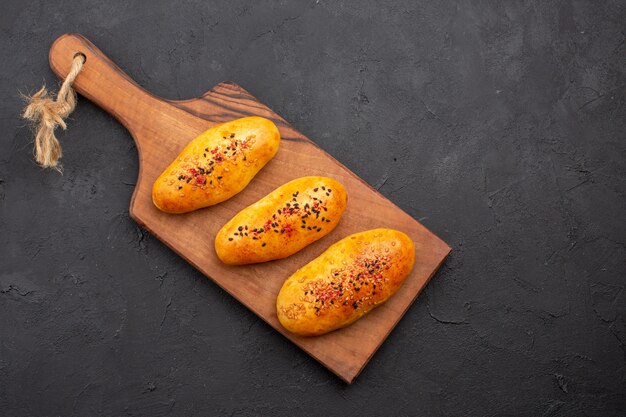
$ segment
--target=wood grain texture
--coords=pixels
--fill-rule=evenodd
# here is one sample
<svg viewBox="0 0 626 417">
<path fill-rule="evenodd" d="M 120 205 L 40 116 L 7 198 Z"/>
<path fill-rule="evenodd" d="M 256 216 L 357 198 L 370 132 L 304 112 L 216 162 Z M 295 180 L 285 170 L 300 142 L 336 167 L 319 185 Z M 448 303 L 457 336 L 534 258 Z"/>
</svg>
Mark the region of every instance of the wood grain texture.
<svg viewBox="0 0 626 417">
<path fill-rule="evenodd" d="M 137 145 L 140 165 L 137 183 L 130 205 L 132 218 L 269 324 L 349 384 L 354 380 L 436 271 L 450 251 L 448 245 L 384 197 L 242 88 L 231 82 L 220 83 L 199 98 L 177 101 L 158 98 L 142 89 L 90 42 L 80 35 L 66 34 L 57 39 L 51 48 L 49 57 L 51 68 L 59 77 L 64 78 L 76 53 L 84 53 L 87 62 L 73 84 L 76 90 L 114 116 L 130 131 Z M 416 263 L 412 272 L 398 292 L 385 304 L 349 327 L 315 338 L 300 337 L 289 333 L 279 325 L 275 308 L 276 297 L 285 279 L 299 268 L 318 256 L 331 244 L 350 234 L 380 227 L 392 228 L 405 232 L 413 239 L 416 249 Z M 257 115 L 271 119 L 279 128 L 282 140 L 278 153 L 256 177 L 244 191 L 224 203 L 183 215 L 161 213 L 152 203 L 151 190 L 153 182 L 187 144 L 203 131 L 218 123 L 249 115 Z M 239 211 L 288 181 L 306 175 L 330 176 L 343 183 L 348 193 L 348 206 L 339 225 L 332 233 L 289 258 L 268 263 L 245 266 L 226 266 L 216 258 L 213 242 L 218 230 Z"/>
</svg>

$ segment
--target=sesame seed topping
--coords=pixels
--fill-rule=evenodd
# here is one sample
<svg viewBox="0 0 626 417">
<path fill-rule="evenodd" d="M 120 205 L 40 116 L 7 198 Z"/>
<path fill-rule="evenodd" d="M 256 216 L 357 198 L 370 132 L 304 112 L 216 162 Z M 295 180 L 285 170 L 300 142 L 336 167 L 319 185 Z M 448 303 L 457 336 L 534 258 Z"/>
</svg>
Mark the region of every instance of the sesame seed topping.
<svg viewBox="0 0 626 417">
<path fill-rule="evenodd" d="M 376 294 L 375 289 L 386 283 L 384 271 L 388 270 L 390 266 L 384 266 L 383 262 L 388 263 L 389 255 L 383 255 L 376 251 L 369 250 L 356 257 L 352 263 L 343 262 L 344 266 L 340 269 L 332 268 L 331 273 L 332 279 L 322 277 L 308 282 L 302 289 L 306 297 L 309 293 L 315 298 L 304 300 L 312 303 L 316 315 L 322 314 L 324 310 L 341 306 L 352 305 L 353 309 L 369 307 L 378 301 L 372 297 Z"/>
</svg>

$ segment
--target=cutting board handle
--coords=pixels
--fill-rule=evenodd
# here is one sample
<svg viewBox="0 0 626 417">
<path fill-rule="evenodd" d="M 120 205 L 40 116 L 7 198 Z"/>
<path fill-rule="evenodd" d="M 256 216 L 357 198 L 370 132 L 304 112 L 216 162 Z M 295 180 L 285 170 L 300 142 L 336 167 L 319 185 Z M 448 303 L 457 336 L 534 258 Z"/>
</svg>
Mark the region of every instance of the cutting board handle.
<svg viewBox="0 0 626 417">
<path fill-rule="evenodd" d="M 199 119 L 186 112 L 171 105 L 164 100 L 151 94 L 142 88 L 126 74 L 91 42 L 80 34 L 64 34 L 57 39 L 50 48 L 49 57 L 50 66 L 57 76 L 63 79 L 67 76 L 74 58 L 76 54 L 83 54 L 86 59 L 81 71 L 73 83 L 73 88 L 78 92 L 111 114 L 123 124 L 132 134 L 139 148 L 142 141 L 148 140 L 145 135 L 135 135 L 136 132 L 148 132 L 160 129 L 162 125 L 167 125 L 170 131 L 178 129 L 182 133 L 189 134 L 189 127 L 200 132 L 207 128 Z M 161 116 L 158 120 L 144 116 L 153 112 L 158 109 Z"/>
</svg>

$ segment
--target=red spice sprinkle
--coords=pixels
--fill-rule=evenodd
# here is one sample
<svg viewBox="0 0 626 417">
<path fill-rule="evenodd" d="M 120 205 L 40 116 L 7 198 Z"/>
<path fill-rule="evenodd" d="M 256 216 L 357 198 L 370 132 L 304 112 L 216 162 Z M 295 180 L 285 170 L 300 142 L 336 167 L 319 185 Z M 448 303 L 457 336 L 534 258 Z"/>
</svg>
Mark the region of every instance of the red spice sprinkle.
<svg viewBox="0 0 626 417">
<path fill-rule="evenodd" d="M 355 309 L 376 301 L 369 301 L 376 293 L 376 289 L 385 284 L 384 270 L 388 270 L 391 266 L 383 266 L 382 262 L 388 263 L 391 258 L 387 255 L 382 255 L 372 251 L 362 255 L 356 259 L 354 264 L 340 269 L 332 269 L 333 279 L 329 281 L 323 278 L 312 281 L 302 288 L 306 297 L 310 292 L 313 299 L 306 300 L 313 304 L 316 315 L 321 315 L 322 311 L 331 308 L 335 308 L 335 301 L 340 305 L 346 306 L 350 305 Z"/>
<path fill-rule="evenodd" d="M 251 139 L 254 138 L 254 134 L 249 136 L 243 140 L 234 139 L 234 134 L 230 134 L 229 143 L 220 146 L 216 146 L 210 149 L 207 146 L 204 150 L 203 157 L 208 159 L 199 165 L 191 168 L 187 168 L 187 175 L 183 174 L 178 175 L 178 180 L 189 183 L 193 179 L 194 185 L 204 189 L 207 183 L 206 175 L 210 174 L 214 171 L 215 165 L 223 162 L 227 160 L 236 160 L 240 154 L 244 161 L 247 159 L 243 149 L 251 149 Z M 221 180 L 223 176 L 218 176 L 217 179 Z M 211 179 L 208 184 L 214 184 Z M 228 139 L 224 135 L 223 139 Z"/>
<path fill-rule="evenodd" d="M 303 208 L 297 198 L 300 194 L 299 190 L 290 195 L 290 199 L 269 218 L 264 222 L 262 226 L 256 227 L 250 226 L 250 234 L 253 240 L 261 240 L 261 234 L 272 230 L 276 233 L 285 234 L 289 239 L 296 231 L 297 223 L 297 219 L 290 220 L 291 215 L 300 217 L 302 223 L 299 229 L 306 229 L 319 232 L 323 229 L 316 224 L 312 226 L 307 227 L 305 219 L 314 212 L 318 219 L 322 209 L 327 209 L 324 202 L 318 199 L 314 201 L 309 200 L 303 203 Z M 304 199 L 310 199 L 311 195 L 307 195 Z M 321 222 L 328 222 L 329 220 L 325 218 Z M 266 242 L 261 242 L 264 247 Z M 244 228 L 248 231 L 248 225 Z M 241 233 L 242 236 L 247 234 Z M 316 223 L 315 220 L 311 223 Z"/>
</svg>

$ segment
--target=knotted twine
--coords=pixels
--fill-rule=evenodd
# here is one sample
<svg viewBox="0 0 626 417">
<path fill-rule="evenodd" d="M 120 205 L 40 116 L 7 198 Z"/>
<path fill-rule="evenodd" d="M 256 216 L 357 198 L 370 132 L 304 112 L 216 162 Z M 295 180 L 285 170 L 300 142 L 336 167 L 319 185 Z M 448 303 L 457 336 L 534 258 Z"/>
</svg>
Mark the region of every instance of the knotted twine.
<svg viewBox="0 0 626 417">
<path fill-rule="evenodd" d="M 72 84 L 82 68 L 86 57 L 82 54 L 75 54 L 69 73 L 63 82 L 55 100 L 48 92 L 45 85 L 38 91 L 30 97 L 26 97 L 28 103 L 21 117 L 30 121 L 35 134 L 34 149 L 35 159 L 38 164 L 44 168 L 53 168 L 62 173 L 62 168 L 58 161 L 62 155 L 61 146 L 53 131 L 59 126 L 64 130 L 68 129 L 65 120 L 74 109 L 76 104 L 76 93 L 72 88 Z"/>
</svg>

